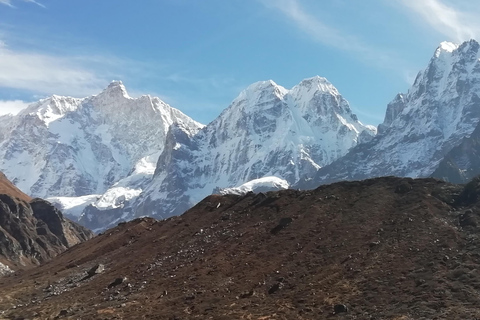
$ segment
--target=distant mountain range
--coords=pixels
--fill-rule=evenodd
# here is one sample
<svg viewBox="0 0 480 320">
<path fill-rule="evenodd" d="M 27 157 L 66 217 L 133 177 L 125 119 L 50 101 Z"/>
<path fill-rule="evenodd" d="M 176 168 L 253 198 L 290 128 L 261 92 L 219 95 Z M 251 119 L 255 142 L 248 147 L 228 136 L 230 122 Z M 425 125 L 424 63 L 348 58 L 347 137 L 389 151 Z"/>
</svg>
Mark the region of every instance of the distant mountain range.
<svg viewBox="0 0 480 320">
<path fill-rule="evenodd" d="M 377 127 L 363 125 L 352 112 L 347 102 L 327 79 L 319 77 L 308 78 L 289 90 L 271 81 L 258 82 L 246 88 L 218 118 L 205 127 L 158 99 L 148 96 L 130 98 L 121 82 L 112 82 L 108 88 L 98 95 L 82 99 L 54 96 L 33 104 L 16 116 L 2 116 L 0 123 L 0 168 L 16 185 L 33 196 L 47 197 L 68 215 L 88 227 L 98 231 L 122 221 L 141 216 L 164 218 L 182 213 L 213 192 L 242 192 L 246 190 L 266 190 L 290 186 L 296 188 L 314 188 L 321 184 L 344 180 L 352 180 L 389 175 L 416 177 L 436 176 L 461 183 L 478 173 L 478 149 L 474 131 L 480 119 L 480 81 L 479 44 L 473 39 L 460 45 L 444 42 L 438 47 L 426 69 L 420 72 L 407 94 L 398 94 L 388 106 L 384 122 Z"/>
</svg>

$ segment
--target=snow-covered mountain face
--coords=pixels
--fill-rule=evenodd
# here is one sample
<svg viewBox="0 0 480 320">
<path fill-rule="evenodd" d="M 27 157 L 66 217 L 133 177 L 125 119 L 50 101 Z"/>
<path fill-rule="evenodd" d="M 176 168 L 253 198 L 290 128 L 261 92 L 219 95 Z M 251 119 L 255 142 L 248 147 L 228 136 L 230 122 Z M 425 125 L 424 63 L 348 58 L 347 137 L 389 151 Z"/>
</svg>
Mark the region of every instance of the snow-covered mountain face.
<svg viewBox="0 0 480 320">
<path fill-rule="evenodd" d="M 176 122 L 197 131 L 202 126 L 179 111 L 169 106 L 157 98 L 145 96 L 136 99 L 129 97 L 122 82 L 112 82 L 102 93 L 88 98 L 78 99 L 67 97 L 53 96 L 32 105 L 0 126 L 0 167 L 8 178 L 17 186 L 32 196 L 45 198 L 54 196 L 75 197 L 96 194 L 100 196 L 114 184 L 134 174 L 148 174 L 141 170 L 143 164 L 156 163 L 151 157 L 162 153 L 169 126 Z"/>
<path fill-rule="evenodd" d="M 313 187 L 319 184 L 342 180 L 359 179 L 388 175 L 418 177 L 430 176 L 447 152 L 460 143 L 462 139 L 472 133 L 480 118 L 480 46 L 477 41 L 471 40 L 460 45 L 444 42 L 437 49 L 427 68 L 419 73 L 413 85 L 407 94 L 400 94 L 388 105 L 384 123 L 379 126 L 379 134 L 372 141 L 354 148 L 343 158 L 320 170 L 315 178 L 308 184 L 298 184 L 299 187 Z"/>
<path fill-rule="evenodd" d="M 348 150 L 363 140 L 367 141 L 375 135 L 376 129 L 370 126 L 364 126 L 351 111 L 347 101 L 338 93 L 337 89 L 324 78 L 316 77 L 304 80 L 289 91 L 271 81 L 258 82 L 245 89 L 221 115 L 191 138 L 178 126 L 172 126 L 167 138 L 166 146 L 158 161 L 154 178 L 149 186 L 140 196 L 134 206 L 136 215 L 154 214 L 160 218 L 182 213 L 214 190 L 238 186 L 252 180 L 268 176 L 274 176 L 285 180 L 288 184 L 292 184 L 303 178 L 314 176 L 318 169 L 346 154 Z"/>
</svg>

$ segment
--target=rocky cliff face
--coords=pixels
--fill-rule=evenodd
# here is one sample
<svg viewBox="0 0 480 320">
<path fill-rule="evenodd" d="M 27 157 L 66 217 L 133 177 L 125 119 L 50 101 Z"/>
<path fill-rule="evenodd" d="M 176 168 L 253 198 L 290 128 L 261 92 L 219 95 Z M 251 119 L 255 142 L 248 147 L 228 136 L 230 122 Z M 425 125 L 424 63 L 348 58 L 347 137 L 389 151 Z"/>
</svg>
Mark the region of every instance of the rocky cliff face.
<svg viewBox="0 0 480 320">
<path fill-rule="evenodd" d="M 342 180 L 362 179 L 370 177 L 393 175 L 398 176 L 423 177 L 431 175 L 435 170 L 444 156 L 464 138 L 472 133 L 480 119 L 480 46 L 477 41 L 471 40 L 458 46 L 451 43 L 442 43 L 436 51 L 427 68 L 419 73 L 413 85 L 407 94 L 398 95 L 388 106 L 384 123 L 379 126 L 379 134 L 371 141 L 353 148 L 347 155 L 320 170 L 314 179 L 306 183 L 299 183 L 298 187 L 314 187 L 319 184 Z"/>
<path fill-rule="evenodd" d="M 271 81 L 258 82 L 245 89 L 220 116 L 196 134 L 188 135 L 180 126 L 172 126 L 167 136 L 166 146 L 158 161 L 153 180 L 134 204 L 134 216 L 151 215 L 163 218 L 180 214 L 218 188 L 236 187 L 254 179 L 269 176 L 274 176 L 285 180 L 290 185 L 302 178 L 314 176 L 318 169 L 342 156 L 361 141 L 371 139 L 376 133 L 375 128 L 363 125 L 352 112 L 347 102 L 339 93 L 335 87 L 324 78 L 316 77 L 304 80 L 289 91 Z"/>
<path fill-rule="evenodd" d="M 32 199 L 13 186 L 9 181 L 2 177 L 0 181 L 0 222 L 0 264 L 12 270 L 26 266 L 35 265 L 48 260 L 77 244 L 93 237 L 93 233 L 89 230 L 64 218 L 61 212 L 48 202 L 38 198 Z M 7 193 L 2 193 L 6 190 L 11 190 Z"/>
</svg>

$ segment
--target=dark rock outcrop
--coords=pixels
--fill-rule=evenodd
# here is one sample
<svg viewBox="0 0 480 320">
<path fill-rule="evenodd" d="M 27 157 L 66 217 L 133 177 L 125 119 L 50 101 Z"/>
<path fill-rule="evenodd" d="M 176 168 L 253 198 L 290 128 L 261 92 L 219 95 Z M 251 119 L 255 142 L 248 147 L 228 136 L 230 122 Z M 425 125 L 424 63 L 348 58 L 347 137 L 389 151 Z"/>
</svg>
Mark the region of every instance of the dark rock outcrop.
<svg viewBox="0 0 480 320">
<path fill-rule="evenodd" d="M 349 312 L 348 311 L 348 307 L 346 305 L 342 304 L 338 304 L 334 306 L 334 314 L 343 313 Z"/>
<path fill-rule="evenodd" d="M 457 205 L 470 205 L 476 202 L 480 199 L 480 176 L 478 176 L 473 179 L 465 185 L 455 201 Z"/>
<path fill-rule="evenodd" d="M 10 183 L 3 174 L 0 178 L 0 189 L 9 193 L 0 194 L 0 263 L 15 269 L 27 266 L 36 265 L 46 261 L 61 253 L 70 247 L 93 237 L 93 233 L 89 230 L 64 218 L 62 213 L 51 204 L 43 199 L 32 199 L 24 194 Z"/>
</svg>

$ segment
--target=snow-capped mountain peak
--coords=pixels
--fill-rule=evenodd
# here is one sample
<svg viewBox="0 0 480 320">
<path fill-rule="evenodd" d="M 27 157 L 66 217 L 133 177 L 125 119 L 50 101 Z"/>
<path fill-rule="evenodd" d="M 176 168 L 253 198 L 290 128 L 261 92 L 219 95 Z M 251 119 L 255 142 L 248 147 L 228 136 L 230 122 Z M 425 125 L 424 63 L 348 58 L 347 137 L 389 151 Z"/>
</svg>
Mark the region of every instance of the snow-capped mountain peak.
<svg viewBox="0 0 480 320">
<path fill-rule="evenodd" d="M 465 137 L 472 133 L 480 119 L 480 46 L 477 41 L 471 40 L 458 45 L 447 42 L 442 43 L 435 51 L 426 69 L 420 72 L 407 94 L 400 94 L 388 105 L 384 123 L 379 126 L 379 135 L 371 143 L 354 148 L 340 160 L 320 170 L 315 181 L 325 183 L 346 179 L 361 179 L 369 177 L 388 175 L 422 177 L 432 174 L 446 153 L 459 143 Z"/>
<path fill-rule="evenodd" d="M 184 134 L 176 134 L 176 129 L 172 126 L 166 148 L 160 157 L 152 183 L 139 198 L 137 215 L 144 215 L 151 211 L 164 218 L 175 214 L 179 214 L 215 190 L 242 185 L 250 181 L 264 177 L 274 176 L 291 185 L 302 178 L 313 176 L 318 169 L 340 157 L 359 142 L 361 135 L 375 135 L 374 130 L 361 124 L 350 110 L 348 103 L 325 78 L 313 77 L 288 90 L 270 80 L 257 82 L 244 89 L 226 110 L 218 117 L 194 136 L 189 138 Z"/>
<path fill-rule="evenodd" d="M 325 78 L 317 75 L 313 77 L 302 80 L 299 84 L 292 88 L 292 94 L 296 93 L 299 94 L 300 92 L 305 93 L 309 92 L 312 94 L 319 92 L 325 92 L 330 93 L 334 95 L 340 95 L 337 89 Z"/>
<path fill-rule="evenodd" d="M 420 72 L 411 90 L 418 96 L 424 92 L 425 86 L 428 86 L 432 93 L 441 93 L 451 95 L 455 89 L 455 84 L 460 81 L 473 72 L 479 72 L 478 62 L 480 57 L 480 46 L 478 42 L 474 40 L 470 40 L 459 45 L 448 42 L 443 42 L 436 50 L 427 68 L 422 72 Z"/>
<path fill-rule="evenodd" d="M 278 88 L 283 88 L 285 92 L 287 90 L 277 84 L 272 80 L 267 80 L 265 81 L 259 81 L 254 83 L 250 85 L 244 90 L 241 92 L 239 96 L 241 97 L 244 95 L 253 94 L 264 91 L 273 90 L 277 89 Z"/>
<path fill-rule="evenodd" d="M 459 45 L 451 42 L 445 41 L 443 42 L 441 42 L 439 46 L 436 50 L 434 54 L 434 57 L 440 57 L 443 52 L 450 53 L 458 49 Z"/>
<path fill-rule="evenodd" d="M 316 117 L 323 122 L 330 122 L 334 120 L 325 118 L 336 117 L 349 123 L 358 122 L 356 115 L 354 115 L 349 106 L 347 101 L 342 97 L 338 91 L 326 78 L 316 76 L 304 80 L 290 90 L 288 95 L 288 99 L 291 105 L 295 105 L 307 117 Z"/>
<path fill-rule="evenodd" d="M 30 105 L 25 109 L 18 113 L 18 117 L 24 117 L 28 115 L 38 118 L 41 121 L 48 127 L 50 123 L 56 121 L 60 119 L 70 112 L 76 111 L 83 100 L 84 99 L 80 99 L 71 97 L 65 97 L 56 95 L 52 95 L 51 97 L 43 99 L 38 102 L 34 103 Z"/>
<path fill-rule="evenodd" d="M 104 91 L 97 96 L 100 96 L 105 95 L 111 98 L 117 98 L 121 97 L 129 99 L 130 97 L 128 94 L 126 89 L 122 81 L 114 80 L 113 80 Z"/>
<path fill-rule="evenodd" d="M 243 108 L 242 112 L 256 112 L 261 105 L 266 105 L 273 100 L 278 99 L 282 99 L 284 95 L 288 93 L 288 90 L 278 85 L 272 80 L 266 81 L 260 81 L 253 84 L 249 86 L 239 94 L 239 95 L 232 103 L 229 109 L 234 108 L 238 106 L 243 104 L 244 107 L 251 106 L 256 108 L 253 109 L 251 108 Z M 245 101 L 251 101 L 247 104 L 244 104 Z"/>
<path fill-rule="evenodd" d="M 0 135 L 3 139 L 0 143 L 0 166 L 9 179 L 32 196 L 44 197 L 59 196 L 68 197 L 95 194 L 103 194 L 110 186 L 128 175 L 137 162 L 148 156 L 162 153 L 168 128 L 174 123 L 181 122 L 184 127 L 195 131 L 203 126 L 159 99 L 146 96 L 136 99 L 130 98 L 123 84 L 119 81 L 114 81 L 98 95 L 81 99 L 57 96 L 56 95 L 33 104 L 13 118 L 8 129 L 0 128 Z"/>
</svg>

